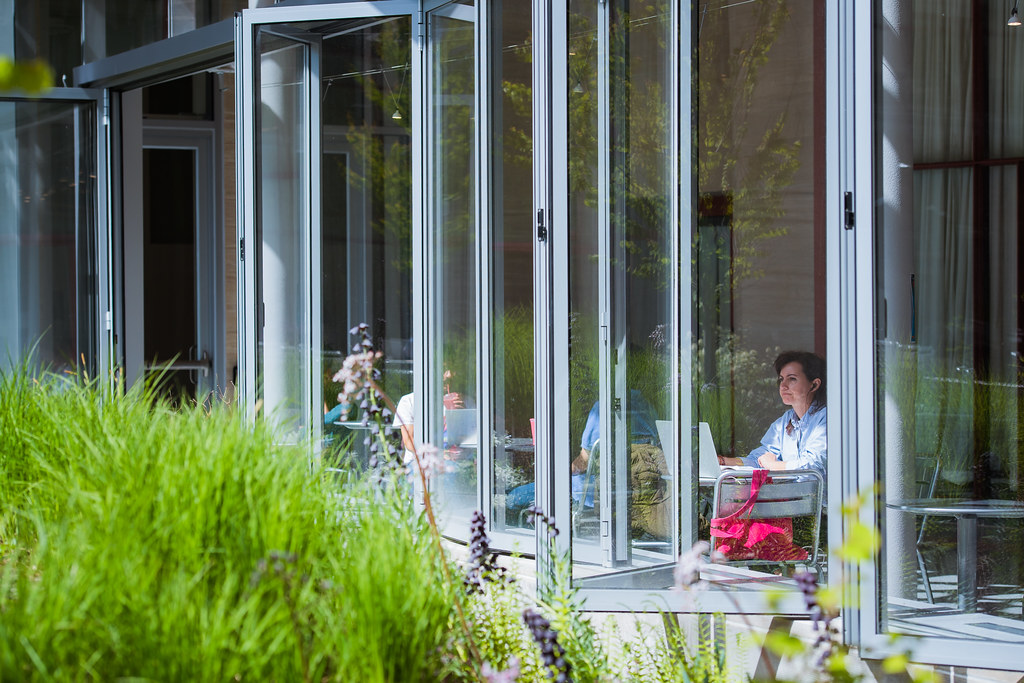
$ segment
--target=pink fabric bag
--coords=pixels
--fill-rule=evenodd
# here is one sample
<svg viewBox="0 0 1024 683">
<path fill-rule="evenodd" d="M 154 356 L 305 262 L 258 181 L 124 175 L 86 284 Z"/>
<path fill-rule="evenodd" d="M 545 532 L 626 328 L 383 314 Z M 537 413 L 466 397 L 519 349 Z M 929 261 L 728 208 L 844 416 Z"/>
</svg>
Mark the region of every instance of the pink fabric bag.
<svg viewBox="0 0 1024 683">
<path fill-rule="evenodd" d="M 711 535 L 722 540 L 717 545 L 716 550 L 724 555 L 727 560 L 740 560 L 761 559 L 773 561 L 799 561 L 808 559 L 808 552 L 793 543 L 792 518 L 783 518 L 754 520 L 749 517 L 750 512 L 757 501 L 760 489 L 763 484 L 772 482 L 766 469 L 755 469 L 751 483 L 750 495 L 740 508 L 728 516 L 710 520 Z"/>
</svg>

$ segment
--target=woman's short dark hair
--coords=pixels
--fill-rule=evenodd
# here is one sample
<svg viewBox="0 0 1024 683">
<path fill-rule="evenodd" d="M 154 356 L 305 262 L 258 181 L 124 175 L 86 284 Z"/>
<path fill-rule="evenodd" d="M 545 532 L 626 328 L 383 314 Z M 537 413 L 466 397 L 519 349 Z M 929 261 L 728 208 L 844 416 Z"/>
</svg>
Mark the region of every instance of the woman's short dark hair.
<svg viewBox="0 0 1024 683">
<path fill-rule="evenodd" d="M 814 353 L 805 351 L 786 351 L 778 355 L 774 362 L 774 368 L 777 374 L 781 373 L 782 368 L 793 362 L 800 364 L 807 379 L 813 382 L 816 378 L 820 383 L 818 388 L 814 393 L 814 397 L 811 404 L 816 407 L 826 406 L 826 380 L 825 376 L 826 366 L 825 360 L 820 356 Z"/>
</svg>

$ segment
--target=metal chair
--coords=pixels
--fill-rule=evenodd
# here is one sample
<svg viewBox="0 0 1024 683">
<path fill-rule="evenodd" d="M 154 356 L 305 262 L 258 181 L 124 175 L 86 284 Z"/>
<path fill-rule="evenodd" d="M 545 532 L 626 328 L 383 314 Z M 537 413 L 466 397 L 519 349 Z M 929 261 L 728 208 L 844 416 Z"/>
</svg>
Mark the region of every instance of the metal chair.
<svg viewBox="0 0 1024 683">
<path fill-rule="evenodd" d="M 937 457 L 923 458 L 919 457 L 917 470 L 918 498 L 934 498 L 939 475 L 939 461 Z M 925 591 L 926 598 L 929 603 L 934 604 L 934 599 L 930 580 L 922 552 L 922 548 L 929 515 L 921 515 L 920 526 L 915 545 L 915 551 L 918 565 Z M 931 469 L 929 477 L 928 470 Z"/>
<path fill-rule="evenodd" d="M 589 456 L 586 469 L 583 474 L 582 490 L 579 499 L 572 502 L 572 530 L 574 535 L 580 534 L 583 529 L 593 529 L 595 536 L 600 528 L 599 497 L 598 479 L 600 470 L 599 462 L 600 454 L 600 440 L 596 440 Z M 588 495 L 592 496 L 592 503 L 588 507 L 586 503 Z"/>
<path fill-rule="evenodd" d="M 820 531 L 824 484 L 822 476 L 816 470 L 787 470 L 770 472 L 770 480 L 760 487 L 757 500 L 749 511 L 749 518 L 755 520 L 767 520 L 779 518 L 810 518 L 812 525 L 812 541 L 810 546 L 805 546 L 809 557 L 804 560 L 773 560 L 765 559 L 729 560 L 729 564 L 751 565 L 756 564 L 771 564 L 813 567 L 820 575 L 819 552 Z M 746 503 L 750 496 L 753 472 L 725 470 L 721 473 L 714 484 L 713 517 L 718 518 L 729 516 Z M 717 548 L 717 537 L 711 536 L 711 553 Z"/>
</svg>

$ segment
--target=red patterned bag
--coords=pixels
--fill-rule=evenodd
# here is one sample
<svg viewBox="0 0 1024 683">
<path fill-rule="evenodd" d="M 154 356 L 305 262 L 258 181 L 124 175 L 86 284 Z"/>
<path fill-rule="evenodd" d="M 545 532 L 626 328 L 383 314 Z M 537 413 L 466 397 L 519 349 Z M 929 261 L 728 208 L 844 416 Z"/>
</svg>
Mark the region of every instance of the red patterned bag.
<svg viewBox="0 0 1024 683">
<path fill-rule="evenodd" d="M 772 561 L 799 561 L 808 559 L 808 552 L 793 543 L 792 518 L 782 518 L 754 520 L 748 515 L 757 501 L 761 485 L 772 482 L 766 469 L 755 469 L 752 477 L 750 495 L 740 508 L 728 516 L 710 520 L 711 535 L 722 540 L 716 545 L 716 551 L 721 552 L 727 560 L 745 560 L 760 559 Z"/>
</svg>

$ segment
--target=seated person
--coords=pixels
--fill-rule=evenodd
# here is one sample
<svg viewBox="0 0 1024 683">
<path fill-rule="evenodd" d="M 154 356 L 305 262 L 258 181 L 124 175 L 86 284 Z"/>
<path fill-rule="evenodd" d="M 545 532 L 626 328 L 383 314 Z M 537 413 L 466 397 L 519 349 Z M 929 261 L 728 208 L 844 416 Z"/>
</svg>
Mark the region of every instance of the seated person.
<svg viewBox="0 0 1024 683">
<path fill-rule="evenodd" d="M 400 430 L 405 451 L 404 456 L 406 462 L 412 462 L 416 448 L 414 434 L 414 394 L 410 393 L 401 397 L 396 406 L 392 425 L 395 429 Z M 445 392 L 443 399 L 444 410 L 459 409 L 466 407 L 466 401 L 459 392 L 451 390 L 450 383 L 454 374 L 449 370 L 445 370 L 443 376 Z"/>
<path fill-rule="evenodd" d="M 791 407 L 768 428 L 759 446 L 744 458 L 718 456 L 722 465 L 746 465 L 774 470 L 813 469 L 826 477 L 826 454 L 827 448 L 826 413 L 825 361 L 817 354 L 801 351 L 787 351 L 779 355 L 773 365 L 778 375 L 779 392 L 782 403 Z"/>
<path fill-rule="evenodd" d="M 664 538 L 670 534 L 670 501 L 668 483 L 663 477 L 668 473 L 666 460 L 660 446 L 650 405 L 639 391 L 631 389 L 627 410 L 627 424 L 629 428 L 631 529 L 634 537 L 649 535 Z M 588 415 L 581 439 L 581 451 L 571 464 L 571 494 L 574 501 L 579 502 L 583 494 L 584 483 L 588 485 L 586 498 L 583 502 L 584 507 L 593 507 L 597 474 L 593 473 L 594 481 L 586 483 L 586 474 L 591 455 L 600 437 L 600 404 L 595 402 Z M 535 487 L 533 482 L 511 490 L 506 497 L 506 509 L 513 510 L 524 508 L 534 503 Z"/>
</svg>

